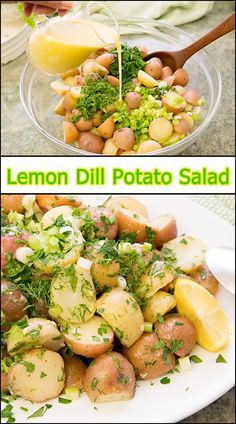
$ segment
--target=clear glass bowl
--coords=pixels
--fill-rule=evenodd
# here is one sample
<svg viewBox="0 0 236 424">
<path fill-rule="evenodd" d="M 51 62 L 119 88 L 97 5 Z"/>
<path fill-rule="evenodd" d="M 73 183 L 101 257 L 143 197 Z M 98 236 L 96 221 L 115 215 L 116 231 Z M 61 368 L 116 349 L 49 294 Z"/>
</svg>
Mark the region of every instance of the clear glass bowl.
<svg viewBox="0 0 236 424">
<path fill-rule="evenodd" d="M 20 95 L 22 103 L 27 114 L 32 123 L 49 144 L 53 146 L 62 153 L 66 155 L 102 156 L 103 155 L 87 152 L 66 144 L 63 141 L 62 118 L 55 114 L 53 111 L 58 98 L 51 90 L 50 85 L 52 78 L 40 72 L 27 63 L 23 71 L 20 81 Z M 199 139 L 212 120 L 215 114 L 221 98 L 221 78 L 220 73 L 213 60 L 207 52 L 203 50 L 195 55 L 186 63 L 185 67 L 190 76 L 190 86 L 197 89 L 200 94 L 205 97 L 206 105 L 202 111 L 201 122 L 190 135 L 181 141 L 171 146 L 166 147 L 160 150 L 148 153 L 146 156 L 164 155 L 175 155 L 180 153 L 190 146 Z M 129 18 L 119 22 L 121 29 L 122 41 L 126 41 L 132 45 L 145 45 L 150 52 L 158 50 L 177 50 L 186 46 L 192 42 L 193 38 L 178 28 L 153 20 L 138 20 Z"/>
</svg>

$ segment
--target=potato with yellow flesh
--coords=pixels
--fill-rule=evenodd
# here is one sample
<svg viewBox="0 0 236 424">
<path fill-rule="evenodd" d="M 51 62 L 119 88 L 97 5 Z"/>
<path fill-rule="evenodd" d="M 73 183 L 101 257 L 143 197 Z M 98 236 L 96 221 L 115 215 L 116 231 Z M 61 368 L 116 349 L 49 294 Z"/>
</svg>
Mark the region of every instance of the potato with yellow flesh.
<svg viewBox="0 0 236 424">
<path fill-rule="evenodd" d="M 11 393 L 24 399 L 34 402 L 44 402 L 50 399 L 57 397 L 61 392 L 63 390 L 65 378 L 64 366 L 64 362 L 62 358 L 58 353 L 44 349 L 33 349 L 24 354 L 19 362 L 12 365 L 8 374 L 8 385 Z"/>
<path fill-rule="evenodd" d="M 91 271 L 92 277 L 98 291 L 102 291 L 107 287 L 114 287 L 117 285 L 120 268 L 119 263 L 114 260 L 110 259 L 109 260 L 105 259 L 102 253 L 97 252 L 92 262 Z"/>
<path fill-rule="evenodd" d="M 98 74 L 102 77 L 106 76 L 109 72 L 108 71 L 105 67 L 101 65 L 96 61 L 92 60 L 87 60 L 82 66 L 82 73 L 85 78 L 90 76 L 92 74 Z"/>
<path fill-rule="evenodd" d="M 173 263 L 173 267 L 181 269 L 185 273 L 190 274 L 194 273 L 204 262 L 206 250 L 207 248 L 205 244 L 199 239 L 187 236 L 176 238 L 166 243 L 165 243 L 163 247 L 169 249 L 173 255 L 174 260 Z"/>
<path fill-rule="evenodd" d="M 138 73 L 138 81 L 143 85 L 148 88 L 153 88 L 157 86 L 158 86 L 158 81 L 152 77 L 152 76 L 145 72 L 141 70 Z"/>
<path fill-rule="evenodd" d="M 170 214 L 163 214 L 151 221 L 151 227 L 156 229 L 155 234 L 154 243 L 156 247 L 160 247 L 166 242 L 175 238 L 176 238 L 177 234 L 177 224 L 175 218 Z"/>
<path fill-rule="evenodd" d="M 111 349 L 113 344 L 114 338 L 114 332 L 106 321 L 102 318 L 98 316 L 93 316 L 91 319 L 82 324 L 78 325 L 67 325 L 65 329 L 65 342 L 75 354 L 83 356 L 89 358 L 93 358 L 97 357 Z"/>
<path fill-rule="evenodd" d="M 144 204 L 140 202 L 140 201 L 133 197 L 125 196 L 116 196 L 118 197 L 113 197 L 109 199 L 106 203 L 106 207 L 116 214 L 117 211 L 122 208 L 127 209 L 134 212 L 135 213 L 144 217 L 144 218 L 148 218 L 148 213 L 147 209 Z"/>
<path fill-rule="evenodd" d="M 148 322 L 150 322 L 155 323 L 158 319 L 158 315 L 164 316 L 162 315 L 164 315 L 173 309 L 176 305 L 176 301 L 173 295 L 169 294 L 164 291 L 160 290 L 154 294 L 149 300 L 147 304 L 143 310 L 142 310 L 144 317 L 144 319 Z"/>
<path fill-rule="evenodd" d="M 73 223 L 78 223 L 78 220 L 72 216 L 73 212 L 73 208 L 71 206 L 63 205 L 64 206 L 59 206 L 52 208 L 45 213 L 42 218 L 41 223 L 43 229 L 44 229 L 50 226 L 55 222 L 58 217 L 62 215 L 65 220 L 67 219 L 72 220 Z"/>
<path fill-rule="evenodd" d="M 102 355 L 93 361 L 87 369 L 85 374 L 84 383 L 84 389 L 91 402 L 109 402 L 129 400 L 133 398 L 135 390 L 135 376 L 133 367 L 125 357 L 119 353 L 113 351 Z"/>
<path fill-rule="evenodd" d="M 119 288 L 114 288 L 109 292 L 104 294 L 96 301 L 97 312 L 107 321 L 122 344 L 128 347 L 130 346 L 142 335 L 144 326 L 144 321 L 142 313 L 138 304 L 134 298 L 130 294 Z"/>
<path fill-rule="evenodd" d="M 49 309 L 50 315 L 55 319 L 63 320 L 72 324 L 81 324 L 89 320 L 95 314 L 95 307 L 96 295 L 90 271 L 91 270 L 83 268 L 79 265 L 72 264 L 68 267 L 62 269 L 52 281 L 51 292 L 51 305 Z"/>
<path fill-rule="evenodd" d="M 158 118 L 154 120 L 150 123 L 149 130 L 149 134 L 151 138 L 152 139 L 156 141 L 163 141 L 169 138 L 171 135 L 173 131 L 173 127 L 172 123 L 168 120 L 164 118 Z"/>
<path fill-rule="evenodd" d="M 176 114 L 183 111 L 186 108 L 187 104 L 184 98 L 177 93 L 178 92 L 170 91 L 163 96 L 162 100 L 163 106 L 165 106 L 169 112 L 172 112 Z"/>
<path fill-rule="evenodd" d="M 148 140 L 143 142 L 142 142 L 139 147 L 137 151 L 138 154 L 153 152 L 153 151 L 160 150 L 162 148 L 161 145 L 154 140 Z"/>
<path fill-rule="evenodd" d="M 24 197 L 24 195 L 19 195 L 13 194 L 15 195 L 3 194 L 5 195 L 1 195 L 1 207 L 3 208 L 3 212 L 7 214 L 12 210 L 12 211 L 23 214 L 25 210 L 24 206 L 22 204 L 22 200 Z"/>
<path fill-rule="evenodd" d="M 119 234 L 124 233 L 135 233 L 136 235 L 136 242 L 141 243 L 145 241 L 147 236 L 146 229 L 148 225 L 148 221 L 142 216 L 138 214 L 131 210 L 122 208 L 123 209 L 118 209 L 116 213 L 116 217 L 118 222 L 118 232 Z"/>
<path fill-rule="evenodd" d="M 60 99 L 55 107 L 54 112 L 59 115 L 61 116 L 65 116 L 66 115 L 66 111 L 64 107 L 64 97 L 60 97 L 62 98 Z"/>
<path fill-rule="evenodd" d="M 144 298 L 149 298 L 153 296 L 156 292 L 169 283 L 174 279 L 175 274 L 174 270 L 167 265 L 161 260 L 157 260 L 149 267 L 141 277 L 136 291 L 137 291 L 138 295 Z"/>
<path fill-rule="evenodd" d="M 102 153 L 105 155 L 112 156 L 116 156 L 118 151 L 118 147 L 114 145 L 112 137 L 111 139 L 109 139 L 105 142 L 104 147 Z"/>
<path fill-rule="evenodd" d="M 63 105 L 66 111 L 72 112 L 75 108 L 76 110 L 76 103 L 77 103 L 75 98 L 72 96 L 70 92 L 68 92 L 63 98 Z"/>
<path fill-rule="evenodd" d="M 36 201 L 41 210 L 45 212 L 53 208 L 61 206 L 66 206 L 78 207 L 82 205 L 82 201 L 77 197 L 79 196 L 72 196 L 52 195 L 47 195 L 43 194 L 45 195 L 36 195 Z"/>
<path fill-rule="evenodd" d="M 54 80 L 50 85 L 53 90 L 54 91 L 58 94 L 62 96 L 69 92 L 70 88 L 70 86 L 63 81 L 61 80 Z"/>
<path fill-rule="evenodd" d="M 108 139 L 112 138 L 115 131 L 115 124 L 114 120 L 112 116 L 111 116 L 103 122 L 97 129 L 98 134 L 102 137 L 106 139 Z"/>
<path fill-rule="evenodd" d="M 67 358 L 64 358 L 65 379 L 65 383 L 63 392 L 67 392 L 68 390 L 68 395 L 72 390 L 72 393 L 77 390 L 77 395 L 81 394 L 83 390 L 83 381 L 86 370 L 86 366 L 85 365 L 80 358 L 76 357 L 71 357 Z"/>
<path fill-rule="evenodd" d="M 67 121 L 63 121 L 63 126 L 64 142 L 67 144 L 71 144 L 78 140 L 80 135 L 76 127 L 73 123 Z"/>
</svg>

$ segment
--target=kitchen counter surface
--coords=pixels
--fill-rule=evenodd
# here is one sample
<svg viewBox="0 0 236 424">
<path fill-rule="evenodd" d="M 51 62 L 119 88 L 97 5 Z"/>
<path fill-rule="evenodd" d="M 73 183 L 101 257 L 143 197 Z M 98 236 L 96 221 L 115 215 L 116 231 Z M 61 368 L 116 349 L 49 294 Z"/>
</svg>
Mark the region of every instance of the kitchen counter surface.
<svg viewBox="0 0 236 424">
<path fill-rule="evenodd" d="M 56 155 L 61 153 L 49 145 L 46 142 L 32 125 L 22 107 L 19 96 L 19 79 L 26 60 L 25 54 L 11 63 L 2 66 L 2 155 Z M 223 93 L 220 107 L 213 121 L 199 141 L 182 153 L 184 155 L 234 155 L 235 151 L 234 132 L 234 34 L 232 33 L 225 36 L 207 49 L 214 58 L 221 71 L 223 84 Z M 182 29 L 195 37 L 200 36 L 234 10 L 234 1 L 229 1 L 221 2 L 215 1 L 214 7 L 210 14 L 198 21 L 180 26 Z"/>
</svg>

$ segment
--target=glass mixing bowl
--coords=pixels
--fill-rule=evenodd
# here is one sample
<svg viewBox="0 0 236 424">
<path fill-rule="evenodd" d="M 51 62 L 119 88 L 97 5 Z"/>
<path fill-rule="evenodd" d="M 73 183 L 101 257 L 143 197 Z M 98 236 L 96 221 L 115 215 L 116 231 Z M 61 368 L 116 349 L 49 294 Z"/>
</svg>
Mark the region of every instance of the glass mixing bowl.
<svg viewBox="0 0 236 424">
<path fill-rule="evenodd" d="M 58 96 L 53 93 L 50 86 L 50 82 L 54 79 L 40 72 L 27 63 L 23 71 L 20 81 L 20 97 L 25 110 L 31 122 L 49 144 L 53 146 L 62 153 L 68 155 L 103 156 L 81 150 L 63 142 L 63 133 L 62 118 L 57 115 L 53 112 L 55 106 L 58 100 Z M 190 146 L 199 139 L 212 120 L 215 114 L 221 98 L 221 78 L 220 73 L 213 60 L 206 51 L 203 50 L 189 59 L 185 66 L 190 76 L 190 86 L 198 91 L 200 95 L 204 97 L 206 104 L 201 113 L 201 121 L 192 133 L 181 141 L 175 144 L 156 151 L 145 154 L 145 156 L 168 155 L 175 155 L 180 153 Z M 149 52 L 160 50 L 177 50 L 186 46 L 192 42 L 193 38 L 183 31 L 179 29 L 161 22 L 151 20 L 129 19 L 119 21 L 121 30 L 122 40 L 127 42 L 131 45 L 145 45 Z"/>
</svg>

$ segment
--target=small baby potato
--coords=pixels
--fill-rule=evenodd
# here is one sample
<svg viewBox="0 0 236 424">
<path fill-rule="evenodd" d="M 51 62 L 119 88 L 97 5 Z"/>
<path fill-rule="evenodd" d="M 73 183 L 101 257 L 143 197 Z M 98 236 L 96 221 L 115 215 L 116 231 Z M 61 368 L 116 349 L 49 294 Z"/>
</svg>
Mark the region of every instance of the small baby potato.
<svg viewBox="0 0 236 424">
<path fill-rule="evenodd" d="M 114 104 L 110 104 L 106 106 L 103 109 L 102 107 L 102 112 L 112 114 L 117 111 L 117 107 L 116 103 L 112 103 Z"/>
<path fill-rule="evenodd" d="M 99 136 L 91 132 L 83 132 L 81 133 L 80 133 L 79 137 L 76 143 L 76 147 L 80 148 L 80 149 L 94 153 L 102 153 L 102 151 L 104 147 L 104 143 L 103 139 Z"/>
<path fill-rule="evenodd" d="M 73 115 L 72 112 L 67 111 L 65 114 L 64 119 L 65 121 L 70 122 L 71 122 L 71 119 Z"/>
<path fill-rule="evenodd" d="M 190 128 L 190 130 L 193 128 L 194 124 L 194 122 L 192 118 L 189 114 L 185 112 L 180 112 L 178 116 L 180 116 L 183 120 L 187 122 Z"/>
<path fill-rule="evenodd" d="M 138 73 L 138 81 L 143 85 L 148 88 L 154 88 L 154 87 L 158 86 L 158 84 L 157 80 L 156 80 L 147 73 L 141 70 Z"/>
<path fill-rule="evenodd" d="M 109 240 L 113 240 L 116 238 L 118 230 L 118 225 L 117 220 L 114 214 L 108 209 L 104 207 L 98 207 L 100 208 L 92 207 L 88 210 L 90 212 L 90 216 L 92 220 L 94 223 L 95 230 L 95 234 L 96 238 L 108 238 Z"/>
<path fill-rule="evenodd" d="M 188 84 L 189 80 L 189 76 L 186 70 L 182 68 L 180 68 L 176 70 L 173 75 L 175 78 L 175 84 L 177 85 L 184 86 Z"/>
<path fill-rule="evenodd" d="M 74 81 L 77 86 L 83 86 L 85 83 L 85 79 L 80 75 L 78 75 L 74 77 Z"/>
<path fill-rule="evenodd" d="M 160 247 L 166 242 L 175 238 L 176 238 L 177 234 L 177 224 L 175 219 L 172 215 L 168 214 L 164 214 L 152 220 L 152 226 L 154 230 L 155 228 L 155 235 L 154 242 L 155 246 L 159 248 Z"/>
<path fill-rule="evenodd" d="M 98 111 L 94 116 L 93 120 L 92 120 L 94 128 L 95 127 L 99 127 L 101 125 L 102 121 L 103 113 L 102 111 Z"/>
<path fill-rule="evenodd" d="M 88 321 L 80 325 L 73 326 L 69 325 L 65 330 L 65 339 L 66 343 L 75 354 L 81 355 L 88 358 L 95 358 L 106 352 L 112 348 L 113 343 L 114 339 L 114 335 L 113 331 L 107 322 L 103 318 L 95 316 Z"/>
<path fill-rule="evenodd" d="M 190 130 L 190 126 L 188 122 L 186 120 L 180 119 L 177 124 L 173 124 L 174 130 L 176 132 L 179 134 L 187 135 L 188 134 Z"/>
<path fill-rule="evenodd" d="M 75 124 L 76 127 L 78 131 L 83 132 L 89 131 L 91 130 L 93 126 L 93 122 L 90 120 L 84 120 L 84 119 L 82 116 Z"/>
<path fill-rule="evenodd" d="M 79 71 L 76 67 L 75 69 L 73 69 L 62 74 L 60 76 L 63 80 L 67 79 L 69 77 L 74 76 L 72 77 L 79 75 Z"/>
<path fill-rule="evenodd" d="M 71 77 L 67 77 L 65 80 L 65 83 L 71 87 L 71 88 L 76 86 L 77 85 L 75 81 L 73 76 L 69 76 Z"/>
<path fill-rule="evenodd" d="M 164 291 L 160 290 L 154 294 L 149 300 L 149 301 L 143 310 L 143 313 L 145 321 L 154 323 L 156 322 L 158 318 L 158 314 L 162 316 L 169 312 L 171 310 L 176 306 L 176 301 L 173 295 L 169 294 Z"/>
<path fill-rule="evenodd" d="M 105 142 L 103 151 L 101 152 L 105 155 L 112 156 L 116 156 L 118 151 L 118 147 L 114 145 L 112 137 L 111 139 L 109 139 Z"/>
<path fill-rule="evenodd" d="M 143 298 L 149 298 L 153 296 L 157 291 L 164 287 L 174 279 L 175 274 L 174 270 L 165 264 L 163 260 L 156 260 L 153 264 L 149 266 L 145 272 L 141 277 L 139 282 L 139 286 L 137 288 L 137 293 Z"/>
<path fill-rule="evenodd" d="M 71 357 L 67 358 L 64 358 L 65 381 L 65 383 L 63 392 L 66 392 L 67 389 L 74 388 L 78 390 L 78 393 L 81 393 L 83 390 L 83 381 L 86 370 L 86 366 L 85 365 L 80 358 L 76 357 Z"/>
<path fill-rule="evenodd" d="M 29 318 L 27 321 L 27 326 L 22 329 L 16 324 L 12 326 L 8 334 L 7 341 L 7 349 L 10 356 L 15 356 L 15 355 L 23 353 L 29 349 L 32 348 L 41 346 L 48 349 L 55 351 L 59 350 L 60 348 L 64 346 L 64 338 L 58 329 L 56 323 L 53 321 L 48 320 L 44 318 Z"/>
<path fill-rule="evenodd" d="M 119 87 L 119 83 L 120 85 L 119 79 L 111 75 L 108 75 L 107 78 L 108 83 L 112 86 L 115 87 Z"/>
<path fill-rule="evenodd" d="M 218 289 L 218 285 L 219 283 L 210 271 L 206 264 L 204 264 L 196 270 L 192 275 L 192 278 L 198 283 L 208 290 L 212 295 L 216 295 L 216 293 Z"/>
<path fill-rule="evenodd" d="M 139 109 L 141 102 L 142 97 L 140 93 L 134 92 L 129 92 L 125 97 L 125 101 L 130 109 L 132 110 L 135 109 Z"/>
<path fill-rule="evenodd" d="M 162 71 L 163 66 L 161 66 L 160 61 L 158 58 L 153 58 L 149 60 L 144 68 L 144 71 L 156 80 L 157 80 L 160 78 Z"/>
<path fill-rule="evenodd" d="M 36 201 L 38 205 L 43 212 L 46 212 L 51 209 L 59 206 L 63 206 L 65 205 L 74 207 L 78 207 L 82 205 L 82 201 L 77 197 L 79 196 L 72 196 L 52 195 L 47 195 L 43 194 L 45 195 L 36 195 Z"/>
<path fill-rule="evenodd" d="M 104 261 L 103 262 L 104 257 L 101 253 L 97 252 L 94 256 L 93 263 L 91 267 L 91 271 L 92 277 L 97 289 L 102 292 L 106 287 L 114 287 L 117 285 L 120 268 L 120 267 L 119 263 L 114 260 Z"/>
<path fill-rule="evenodd" d="M 130 150 L 134 147 L 135 141 L 134 133 L 132 129 L 130 128 L 122 128 L 117 130 L 116 130 L 113 137 L 113 141 L 114 143 L 117 147 L 126 151 Z"/>
<path fill-rule="evenodd" d="M 182 94 L 184 94 L 186 90 L 183 86 L 179 85 L 175 85 L 171 87 L 176 91 L 176 92 L 182 96 L 184 95 Z"/>
<path fill-rule="evenodd" d="M 102 77 L 106 76 L 109 73 L 107 69 L 106 68 L 95 61 L 91 60 L 90 60 L 86 62 L 85 63 L 82 67 L 82 71 L 83 75 L 85 78 L 91 75 L 92 74 L 96 73 L 100 75 Z"/>
<path fill-rule="evenodd" d="M 172 91 L 168 91 L 162 98 L 163 106 L 165 106 L 169 112 L 172 112 L 176 114 L 183 111 L 187 105 L 185 99 L 178 94 L 178 93 Z"/>
<path fill-rule="evenodd" d="M 84 388 L 91 402 L 109 402 L 129 400 L 133 398 L 135 390 L 135 376 L 133 367 L 124 356 L 119 353 L 113 351 L 102 355 L 100 357 L 91 362 L 85 373 L 84 382 Z"/>
<path fill-rule="evenodd" d="M 166 243 L 165 243 L 163 247 L 172 250 L 175 261 L 173 262 L 173 266 L 182 270 L 183 273 L 190 274 L 194 273 L 204 262 L 206 250 L 206 245 L 199 239 L 187 236 L 176 238 Z"/>
<path fill-rule="evenodd" d="M 71 144 L 77 140 L 79 139 L 79 133 L 77 129 L 73 123 L 67 121 L 63 121 L 63 126 L 64 142 L 67 144 Z"/>
<path fill-rule="evenodd" d="M 112 138 L 115 131 L 115 124 L 114 120 L 112 116 L 111 116 L 103 122 L 97 129 L 98 134 L 102 137 L 106 139 L 108 139 Z"/>
<path fill-rule="evenodd" d="M 54 91 L 58 94 L 62 96 L 69 92 L 69 91 L 71 87 L 63 81 L 61 80 L 55 80 L 57 81 L 53 81 L 50 85 L 53 90 Z"/>
<path fill-rule="evenodd" d="M 23 355 L 19 363 L 13 364 L 8 373 L 8 384 L 11 393 L 33 402 L 42 402 L 57 397 L 61 392 L 63 390 L 65 377 L 64 366 L 64 362 L 62 358 L 58 353 L 44 349 L 33 349 Z"/>
<path fill-rule="evenodd" d="M 167 145 L 169 145 L 177 143 L 179 140 L 180 142 L 181 137 L 180 134 L 179 134 L 174 131 L 170 137 L 166 140 Z"/>
<path fill-rule="evenodd" d="M 165 78 L 173 75 L 173 71 L 172 70 L 169 66 L 166 66 L 162 68 L 160 78 L 162 80 L 166 79 Z"/>
<path fill-rule="evenodd" d="M 120 196 L 109 199 L 106 203 L 106 207 L 111 210 L 115 215 L 117 211 L 122 208 L 130 210 L 139 215 L 143 216 L 144 218 L 148 218 L 148 212 L 145 206 L 139 201 L 132 197 L 126 196 Z"/>
<path fill-rule="evenodd" d="M 61 214 L 64 218 L 65 219 L 69 217 L 69 219 L 72 219 L 73 210 L 72 207 L 65 205 L 67 206 L 62 205 L 64 206 L 58 206 L 54 208 L 52 208 L 43 215 L 41 222 L 42 228 L 44 229 L 52 225 Z"/>
<path fill-rule="evenodd" d="M 64 97 L 61 97 L 61 98 L 56 105 L 54 109 L 54 112 L 59 115 L 61 116 L 65 116 L 66 112 L 65 108 L 64 107 Z"/>
<path fill-rule="evenodd" d="M 170 348 L 173 353 L 180 357 L 185 357 L 191 352 L 195 345 L 197 340 L 196 330 L 192 322 L 185 317 L 179 314 L 171 314 L 167 316 L 166 315 L 164 323 L 156 322 L 155 325 L 156 331 L 159 337 L 165 341 L 167 347 Z"/>
<path fill-rule="evenodd" d="M 97 63 L 103 67 L 105 67 L 109 72 L 110 66 L 114 61 L 115 59 L 113 54 L 109 53 L 105 53 L 101 55 L 96 59 L 96 61 Z"/>
<path fill-rule="evenodd" d="M 13 194 L 15 195 L 4 194 L 6 195 L 1 195 L 1 208 L 2 208 L 4 213 L 8 214 L 11 210 L 18 213 L 23 214 L 25 210 L 24 206 L 22 204 L 22 200 L 24 197 L 24 195 L 19 195 Z"/>
<path fill-rule="evenodd" d="M 187 89 L 183 95 L 184 99 L 190 104 L 194 106 L 198 106 L 199 96 L 195 89 Z"/>
<path fill-rule="evenodd" d="M 172 87 L 174 83 L 175 79 L 174 76 L 169 76 L 164 79 L 164 80 L 170 88 L 171 87 Z"/>
<path fill-rule="evenodd" d="M 162 141 L 168 139 L 171 135 L 173 131 L 173 126 L 170 121 L 164 118 L 158 118 L 154 120 L 150 123 L 149 130 L 149 134 L 152 139 L 156 141 Z"/>
<path fill-rule="evenodd" d="M 1 391 L 6 393 L 9 392 L 8 387 L 8 374 L 2 371 L 1 372 Z"/>
<path fill-rule="evenodd" d="M 131 210 L 122 208 L 117 211 L 116 216 L 118 223 L 118 232 L 119 234 L 124 233 L 135 233 L 136 237 L 135 241 L 139 243 L 143 243 L 146 239 L 146 227 L 148 224 L 147 220 L 142 216 L 137 214 L 133 211 Z"/>
<path fill-rule="evenodd" d="M 142 142 L 139 147 L 137 151 L 138 154 L 146 153 L 151 152 L 158 150 L 160 150 L 162 148 L 160 144 L 153 140 L 149 140 Z"/>
<path fill-rule="evenodd" d="M 79 86 L 75 86 L 70 89 L 70 93 L 73 98 L 77 100 L 78 99 L 80 98 L 82 94 L 81 91 L 81 87 Z"/>
<path fill-rule="evenodd" d="M 63 105 L 66 111 L 68 111 L 72 112 L 76 107 L 76 99 L 72 96 L 70 92 L 68 92 L 63 98 Z"/>
<path fill-rule="evenodd" d="M 139 45 L 137 47 L 140 52 L 142 58 L 143 58 L 148 55 L 148 49 L 145 47 L 147 46 Z"/>
<path fill-rule="evenodd" d="M 8 262 L 8 254 L 11 254 L 14 259 L 15 257 L 16 250 L 20 247 L 20 240 L 22 240 L 22 246 L 24 246 L 29 237 L 29 233 L 25 232 L 22 233 L 16 236 L 11 236 L 7 234 L 2 236 L 1 237 L 1 267 L 2 271 L 4 269 Z"/>
<path fill-rule="evenodd" d="M 137 380 L 149 380 L 161 376 L 165 374 L 169 371 L 174 368 L 175 364 L 175 358 L 173 354 L 168 352 L 165 358 L 163 347 L 159 346 L 160 341 L 156 333 L 144 333 L 139 340 L 136 341 L 131 347 L 123 349 L 123 354 L 129 361 L 133 365 L 135 372 Z"/>
<path fill-rule="evenodd" d="M 2 324 L 9 323 L 17 321 L 21 319 L 25 316 L 26 312 L 26 308 L 28 304 L 27 300 L 22 291 L 13 283 L 5 279 L 2 279 L 1 284 L 1 316 Z"/>
<path fill-rule="evenodd" d="M 143 315 L 139 306 L 135 299 L 130 294 L 119 288 L 112 288 L 112 290 L 103 294 L 96 302 L 97 309 L 97 313 L 100 314 L 111 327 L 122 344 L 128 347 L 132 345 L 143 333 L 144 323 Z"/>
</svg>

